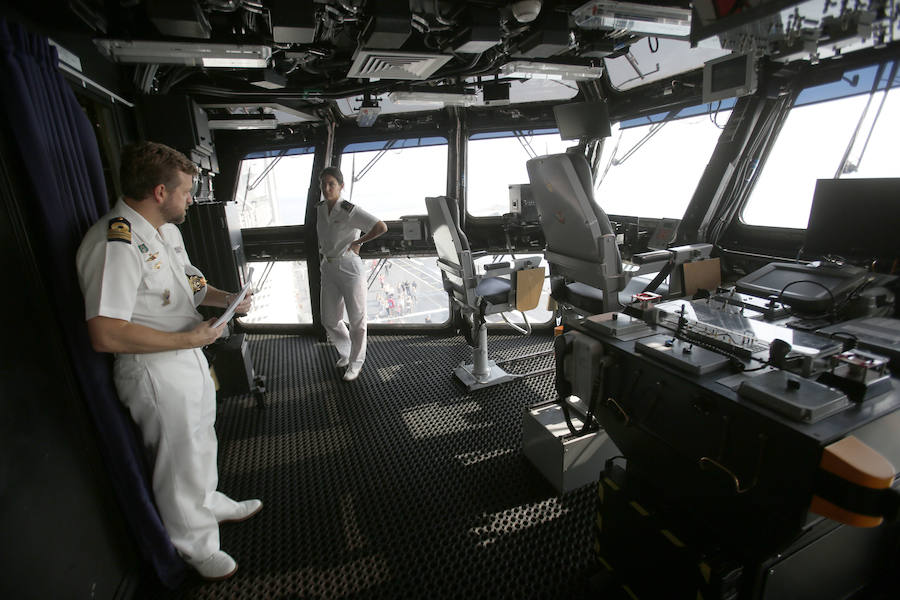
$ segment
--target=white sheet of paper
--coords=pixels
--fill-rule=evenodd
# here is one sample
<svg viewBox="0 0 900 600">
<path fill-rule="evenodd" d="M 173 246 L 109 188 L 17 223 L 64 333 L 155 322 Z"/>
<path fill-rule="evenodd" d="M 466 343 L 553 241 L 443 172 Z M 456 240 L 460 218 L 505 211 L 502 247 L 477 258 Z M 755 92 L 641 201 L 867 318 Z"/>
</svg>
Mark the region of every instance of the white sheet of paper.
<svg viewBox="0 0 900 600">
<path fill-rule="evenodd" d="M 252 284 L 252 268 L 248 275 L 247 281 L 243 287 L 231 303 L 226 309 L 222 316 L 217 319 L 213 325 L 214 328 L 219 326 L 229 321 L 233 316 L 237 307 L 245 297 Z"/>
</svg>

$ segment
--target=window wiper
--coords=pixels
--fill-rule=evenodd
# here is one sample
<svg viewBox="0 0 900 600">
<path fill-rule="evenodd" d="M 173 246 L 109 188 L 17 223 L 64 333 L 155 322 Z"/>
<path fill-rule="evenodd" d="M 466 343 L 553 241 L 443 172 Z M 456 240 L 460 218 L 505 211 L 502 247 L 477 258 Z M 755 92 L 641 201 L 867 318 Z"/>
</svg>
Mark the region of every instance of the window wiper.
<svg viewBox="0 0 900 600">
<path fill-rule="evenodd" d="M 877 90 L 877 83 L 878 79 L 876 76 L 876 88 L 871 92 L 865 109 L 855 132 L 846 151 L 836 177 L 837 178 L 843 173 L 851 173 L 856 172 L 861 165 L 869 142 L 879 119 L 884 105 L 891 90 L 890 86 L 886 86 L 882 97 L 875 115 L 868 129 L 868 133 L 855 163 L 849 160 L 849 155 L 858 133 L 861 124 L 868 110 L 872 98 Z M 888 83 L 892 82 L 896 76 L 900 63 L 894 62 L 892 69 L 888 78 Z"/>
<path fill-rule="evenodd" d="M 389 150 L 393 148 L 397 141 L 398 140 L 389 140 L 383 148 L 360 170 L 359 174 L 355 174 L 355 162 L 354 165 L 354 173 L 351 180 L 355 183 L 361 180 L 374 166 L 382 158 L 386 155 Z"/>
<path fill-rule="evenodd" d="M 247 191 L 251 191 L 257 187 L 269 173 L 278 163 L 286 154 L 288 149 L 281 150 L 275 158 L 263 171 L 252 184 L 248 185 Z"/>
<path fill-rule="evenodd" d="M 517 130 L 512 132 L 530 158 L 534 158 L 537 157 L 537 154 L 526 137 L 522 131 Z"/>
<path fill-rule="evenodd" d="M 612 158 L 611 163 L 614 167 L 622 164 L 632 156 L 652 137 L 661 130 L 663 126 L 669 122 L 674 113 L 670 112 L 662 121 L 652 124 L 647 134 L 642 138 L 619 159 Z"/>
<path fill-rule="evenodd" d="M 857 139 L 864 121 L 867 115 L 873 99 L 878 90 L 878 83 L 882 74 L 883 74 L 885 65 L 881 63 L 873 80 L 872 87 L 868 95 L 866 104 L 859 118 L 856 126 L 847 144 L 843 155 L 834 176 L 834 179 L 839 179 L 842 173 L 853 172 L 859 165 L 854 165 L 851 167 L 848 163 L 851 151 Z M 885 96 L 888 94 L 886 89 Z"/>
</svg>

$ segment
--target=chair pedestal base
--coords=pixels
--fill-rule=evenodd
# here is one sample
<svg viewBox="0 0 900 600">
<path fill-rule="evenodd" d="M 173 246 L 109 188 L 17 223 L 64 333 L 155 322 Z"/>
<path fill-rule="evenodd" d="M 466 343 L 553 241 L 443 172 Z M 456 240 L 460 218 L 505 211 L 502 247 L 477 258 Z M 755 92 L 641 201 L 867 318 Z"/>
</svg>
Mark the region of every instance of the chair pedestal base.
<svg viewBox="0 0 900 600">
<path fill-rule="evenodd" d="M 523 375 L 507 373 L 492 360 L 487 360 L 487 366 L 486 373 L 479 376 L 475 375 L 476 369 L 475 364 L 467 364 L 463 363 L 454 370 L 454 374 L 466 387 L 468 391 L 472 391 L 511 381 L 522 377 Z"/>
</svg>

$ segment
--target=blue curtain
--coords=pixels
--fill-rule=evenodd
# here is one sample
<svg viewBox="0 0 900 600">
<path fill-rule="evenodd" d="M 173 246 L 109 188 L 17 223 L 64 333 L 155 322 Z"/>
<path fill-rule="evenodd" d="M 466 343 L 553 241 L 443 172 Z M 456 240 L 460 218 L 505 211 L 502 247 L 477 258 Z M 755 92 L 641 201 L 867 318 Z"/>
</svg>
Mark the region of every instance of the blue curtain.
<svg viewBox="0 0 900 600">
<path fill-rule="evenodd" d="M 85 231 L 108 210 L 107 195 L 97 143 L 92 126 L 57 68 L 57 52 L 46 40 L 0 18 L 0 118 L 5 118 L 27 171 L 21 175 L 33 195 L 22 202 L 31 220 L 30 236 L 52 302 L 77 381 L 94 422 L 102 453 L 117 497 L 140 552 L 164 585 L 173 589 L 181 583 L 187 567 L 172 545 L 155 508 L 142 446 L 129 415 L 119 402 L 112 381 L 109 356 L 92 351 L 84 317 L 84 308 L 75 267 L 75 253 Z"/>
</svg>

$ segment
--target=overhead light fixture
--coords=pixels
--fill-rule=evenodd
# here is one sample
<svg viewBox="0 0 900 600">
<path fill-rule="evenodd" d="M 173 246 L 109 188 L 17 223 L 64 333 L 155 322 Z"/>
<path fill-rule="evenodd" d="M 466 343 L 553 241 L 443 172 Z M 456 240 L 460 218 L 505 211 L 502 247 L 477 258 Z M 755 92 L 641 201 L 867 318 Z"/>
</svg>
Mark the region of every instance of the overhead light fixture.
<svg viewBox="0 0 900 600">
<path fill-rule="evenodd" d="M 357 122 L 359 127 L 372 127 L 376 121 L 381 109 L 377 99 L 372 99 L 369 94 L 365 94 L 357 116 Z"/>
<path fill-rule="evenodd" d="M 252 85 L 266 89 L 283 89 L 287 84 L 287 77 L 271 69 L 262 69 L 251 74 L 247 79 Z"/>
<path fill-rule="evenodd" d="M 95 43 L 101 52 L 118 63 L 179 64 L 193 66 L 202 66 L 216 68 L 265 68 L 271 55 L 271 47 L 260 45 L 212 44 L 190 42 L 96 39 Z"/>
<path fill-rule="evenodd" d="M 270 129 L 276 129 L 278 124 L 275 114 L 230 114 L 229 115 L 211 116 L 207 119 L 210 130 L 247 130 Z"/>
<path fill-rule="evenodd" d="M 478 96 L 474 92 L 470 93 L 465 92 L 457 93 L 450 92 L 414 91 L 395 91 L 389 93 L 388 98 L 392 103 L 401 105 L 418 104 L 428 104 L 438 106 L 450 105 L 457 106 L 470 106 L 478 103 Z"/>
<path fill-rule="evenodd" d="M 587 29 L 622 30 L 632 33 L 677 39 L 689 39 L 691 27 L 691 9 L 624 2 L 612 0 L 596 0 L 586 3 L 572 12 L 575 25 L 580 28 Z"/>
<path fill-rule="evenodd" d="M 524 78 L 558 80 L 583 80 L 596 79 L 602 76 L 602 67 L 553 63 L 548 63 L 524 61 L 512 61 L 500 66 L 500 75 L 512 78 Z"/>
</svg>

